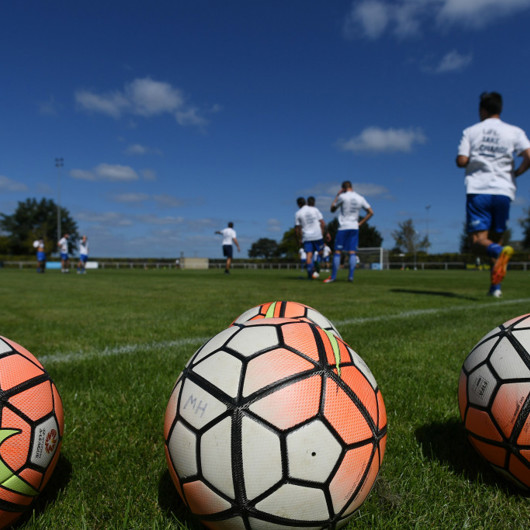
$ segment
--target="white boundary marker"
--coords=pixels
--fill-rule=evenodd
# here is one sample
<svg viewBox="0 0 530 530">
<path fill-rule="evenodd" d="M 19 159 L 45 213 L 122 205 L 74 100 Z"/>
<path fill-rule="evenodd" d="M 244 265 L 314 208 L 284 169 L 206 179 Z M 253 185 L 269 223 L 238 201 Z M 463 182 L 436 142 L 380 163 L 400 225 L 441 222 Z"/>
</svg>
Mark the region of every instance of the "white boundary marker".
<svg viewBox="0 0 530 530">
<path fill-rule="evenodd" d="M 54 363 L 58 364 L 71 363 L 87 360 L 124 355 L 134 354 L 142 351 L 171 349 L 194 345 L 201 345 L 212 337 L 192 337 L 177 340 L 119 346 L 114 348 L 106 348 L 100 351 L 92 351 L 50 354 L 38 357 L 45 366 Z M 530 303 L 530 297 L 521 299 L 507 300 L 478 304 L 454 306 L 440 308 L 412 310 L 399 313 L 369 317 L 363 317 L 343 320 L 334 322 L 337 327 L 389 320 L 404 319 L 419 316 L 423 316 L 451 312 L 463 311 L 480 309 L 526 303 Z"/>
</svg>

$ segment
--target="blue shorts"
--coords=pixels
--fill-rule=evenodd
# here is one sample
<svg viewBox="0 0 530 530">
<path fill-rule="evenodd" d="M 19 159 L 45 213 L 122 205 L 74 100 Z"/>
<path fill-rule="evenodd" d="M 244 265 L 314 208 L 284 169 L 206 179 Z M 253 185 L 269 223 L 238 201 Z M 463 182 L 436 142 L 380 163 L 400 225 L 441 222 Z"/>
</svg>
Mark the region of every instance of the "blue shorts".
<svg viewBox="0 0 530 530">
<path fill-rule="evenodd" d="M 61 260 L 65 261 L 68 260 L 68 253 L 60 253 L 60 256 Z"/>
<path fill-rule="evenodd" d="M 223 255 L 228 258 L 232 258 L 233 256 L 233 246 L 231 245 L 223 245 Z"/>
<path fill-rule="evenodd" d="M 357 250 L 359 237 L 359 229 L 348 229 L 346 230 L 339 230 L 336 235 L 335 240 L 335 251 L 348 252 L 354 252 Z"/>
<path fill-rule="evenodd" d="M 307 253 L 319 252 L 323 249 L 324 245 L 324 243 L 323 239 L 318 239 L 320 240 L 308 241 L 304 241 L 303 244 L 304 251 Z"/>
<path fill-rule="evenodd" d="M 46 261 L 46 255 L 44 251 L 38 251 L 37 254 L 37 261 L 42 262 L 42 261 Z"/>
<path fill-rule="evenodd" d="M 86 264 L 88 260 L 88 255 L 84 254 L 80 254 L 80 255 L 79 259 L 81 263 Z"/>
<path fill-rule="evenodd" d="M 500 195 L 478 194 L 468 194 L 466 197 L 466 222 L 467 232 L 471 233 L 479 231 L 492 230 L 497 233 L 501 233 L 506 230 L 510 207 L 511 200 L 508 196 Z"/>
</svg>

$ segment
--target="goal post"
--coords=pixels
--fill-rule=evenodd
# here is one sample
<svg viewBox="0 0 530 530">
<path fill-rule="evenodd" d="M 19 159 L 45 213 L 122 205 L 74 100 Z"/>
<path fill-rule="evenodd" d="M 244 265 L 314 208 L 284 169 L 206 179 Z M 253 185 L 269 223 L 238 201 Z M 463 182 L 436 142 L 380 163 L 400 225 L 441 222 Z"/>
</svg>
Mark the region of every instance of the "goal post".
<svg viewBox="0 0 530 530">
<path fill-rule="evenodd" d="M 368 268 L 372 270 L 383 270 L 389 268 L 389 251 L 384 249 L 383 247 L 366 247 L 364 248 L 358 248 L 356 253 L 359 259 L 360 266 L 363 268 Z"/>
</svg>

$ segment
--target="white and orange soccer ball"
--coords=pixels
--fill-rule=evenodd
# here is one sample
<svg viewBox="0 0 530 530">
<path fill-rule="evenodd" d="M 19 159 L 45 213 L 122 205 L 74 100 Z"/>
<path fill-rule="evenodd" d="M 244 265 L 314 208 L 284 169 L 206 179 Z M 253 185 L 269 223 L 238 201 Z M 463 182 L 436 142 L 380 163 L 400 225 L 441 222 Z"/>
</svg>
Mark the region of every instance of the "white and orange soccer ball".
<svg viewBox="0 0 530 530">
<path fill-rule="evenodd" d="M 30 507 L 50 478 L 59 457 L 64 425 L 62 402 L 56 387 L 39 361 L 28 351 L 18 344 L 4 337 L 0 337 L 0 390 L 2 395 L 0 410 L 0 529 L 8 526 Z"/>
<path fill-rule="evenodd" d="M 483 457 L 499 472 L 523 488 L 530 489 L 530 313 L 508 321 L 494 329 L 482 338 L 472 350 L 465 361 L 461 372 L 458 391 L 460 411 L 469 440 L 478 453 Z"/>
<path fill-rule="evenodd" d="M 244 323 L 248 321 L 264 318 L 292 318 L 310 321 L 321 327 L 322 329 L 333 332 L 337 337 L 342 338 L 339 332 L 332 322 L 320 312 L 311 307 L 299 302 L 289 301 L 275 301 L 262 304 L 246 311 L 237 318 L 233 323 Z"/>
<path fill-rule="evenodd" d="M 332 528 L 345 525 L 370 492 L 381 466 L 386 445 L 387 421 L 383 398 L 372 373 L 358 354 L 333 334 L 310 322 L 284 318 L 263 318 L 245 323 L 236 323 L 211 339 L 195 353 L 176 382 L 167 407 L 164 426 L 166 457 L 170 473 L 177 490 L 186 505 L 210 529 Z"/>
</svg>

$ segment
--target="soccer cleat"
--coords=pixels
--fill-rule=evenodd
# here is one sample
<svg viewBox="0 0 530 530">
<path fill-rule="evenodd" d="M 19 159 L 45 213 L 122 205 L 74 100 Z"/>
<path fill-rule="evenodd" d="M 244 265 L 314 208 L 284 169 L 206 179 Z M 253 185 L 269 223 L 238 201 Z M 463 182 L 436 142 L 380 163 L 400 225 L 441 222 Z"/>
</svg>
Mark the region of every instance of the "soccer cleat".
<svg viewBox="0 0 530 530">
<path fill-rule="evenodd" d="M 327 283 L 331 283 L 335 281 L 336 280 L 331 277 L 329 277 L 327 278 L 322 282 Z"/>
<path fill-rule="evenodd" d="M 491 296 L 497 298 L 501 298 L 502 296 L 502 292 L 500 288 L 495 289 L 493 285 L 492 287 L 488 293 L 488 296 Z"/>
<path fill-rule="evenodd" d="M 492 284 L 496 285 L 500 284 L 506 275 L 507 267 L 509 261 L 514 252 L 513 248 L 510 246 L 504 246 L 499 256 L 495 262 L 492 272 L 491 279 Z"/>
</svg>

